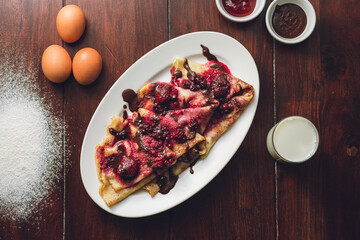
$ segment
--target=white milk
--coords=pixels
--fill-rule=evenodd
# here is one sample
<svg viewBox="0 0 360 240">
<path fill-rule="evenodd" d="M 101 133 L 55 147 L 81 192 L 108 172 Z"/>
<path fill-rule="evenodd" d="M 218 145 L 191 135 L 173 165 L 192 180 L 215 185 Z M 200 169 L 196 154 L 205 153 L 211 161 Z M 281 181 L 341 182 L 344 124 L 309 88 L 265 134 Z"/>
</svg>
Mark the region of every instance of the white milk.
<svg viewBox="0 0 360 240">
<path fill-rule="evenodd" d="M 302 162 L 307 160 L 313 156 L 317 149 L 319 141 L 318 133 L 314 125 L 310 121 L 305 118 L 297 116 L 292 116 L 285 119 L 281 121 L 271 129 L 268 135 L 267 140 L 267 144 L 270 154 L 276 159 L 288 162 Z"/>
</svg>

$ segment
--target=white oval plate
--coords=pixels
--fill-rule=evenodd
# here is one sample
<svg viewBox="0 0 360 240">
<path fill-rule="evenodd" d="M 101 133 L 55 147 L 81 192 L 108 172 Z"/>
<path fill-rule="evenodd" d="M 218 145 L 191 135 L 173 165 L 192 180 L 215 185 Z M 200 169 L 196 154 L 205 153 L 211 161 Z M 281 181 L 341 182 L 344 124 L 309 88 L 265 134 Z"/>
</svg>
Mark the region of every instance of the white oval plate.
<svg viewBox="0 0 360 240">
<path fill-rule="evenodd" d="M 241 144 L 249 129 L 256 111 L 259 93 L 259 78 L 256 65 L 252 57 L 245 47 L 236 40 L 226 35 L 215 32 L 195 32 L 178 37 L 168 41 L 153 49 L 137 61 L 115 82 L 100 103 L 91 120 L 85 134 L 81 151 L 80 166 L 82 180 L 86 190 L 95 203 L 105 210 L 115 215 L 126 217 L 142 217 L 152 215 L 169 209 L 181 203 L 191 197 L 209 183 L 227 164 Z M 122 91 L 128 88 L 139 90 L 147 81 L 160 81 L 169 82 L 171 77 L 170 72 L 170 66 L 174 57 L 185 57 L 200 63 L 206 63 L 206 58 L 202 56 L 202 51 L 200 44 L 207 46 L 214 55 L 228 66 L 234 76 L 238 77 L 252 85 L 255 90 L 255 97 L 245 111 L 230 129 L 219 139 L 210 152 L 206 159 L 198 161 L 194 167 L 194 175 L 184 170 L 175 186 L 167 195 L 158 194 L 152 198 L 147 192 L 140 190 L 114 206 L 108 207 L 99 195 L 98 190 L 100 183 L 97 177 L 96 167 L 94 158 L 95 154 L 95 146 L 105 137 L 107 126 L 110 122 L 111 117 L 120 113 L 123 107 Z"/>
</svg>

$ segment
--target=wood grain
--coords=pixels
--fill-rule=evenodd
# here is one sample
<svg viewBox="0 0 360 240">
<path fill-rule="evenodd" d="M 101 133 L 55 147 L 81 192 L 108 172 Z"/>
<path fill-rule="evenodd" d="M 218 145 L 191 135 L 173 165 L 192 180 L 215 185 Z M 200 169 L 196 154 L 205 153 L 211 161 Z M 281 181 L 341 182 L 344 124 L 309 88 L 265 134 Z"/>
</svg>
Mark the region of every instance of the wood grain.
<svg viewBox="0 0 360 240">
<path fill-rule="evenodd" d="M 358 151 L 359 147 L 359 113 L 359 103 L 357 96 L 360 85 L 355 76 L 359 76 L 358 66 L 360 62 L 359 54 L 355 54 L 354 49 L 359 49 L 359 31 L 353 31 L 355 26 L 359 25 L 358 13 L 359 3 L 355 1 L 349 1 L 345 4 L 337 1 L 314 1 L 312 3 L 317 14 L 317 25 L 311 37 L 303 43 L 293 46 L 287 46 L 276 43 L 276 92 L 277 120 L 290 115 L 301 115 L 310 119 L 318 128 L 320 136 L 320 146 L 316 155 L 309 162 L 299 165 L 289 165 L 279 164 L 278 171 L 279 239 L 356 239 L 360 237 L 359 233 L 360 217 L 358 204 L 360 200 L 359 185 L 360 164 Z"/>
<path fill-rule="evenodd" d="M 18 84 L 22 87 L 28 89 L 36 90 L 43 102 L 52 112 L 55 117 L 62 120 L 62 96 L 63 86 L 60 84 L 54 84 L 46 80 L 41 70 L 41 57 L 44 49 L 53 44 L 61 44 L 61 39 L 58 37 L 55 24 L 55 17 L 61 5 L 60 1 L 56 2 L 40 1 L 35 0 L 33 1 L 0 1 L 0 58 L 1 64 L 0 83 L 2 86 L 7 83 Z M 53 192 L 40 202 L 35 211 L 24 219 L 19 219 L 16 215 L 11 218 L 7 216 L 0 216 L 0 239 L 61 239 L 63 228 L 63 183 L 62 176 L 63 168 L 54 170 L 61 175 L 53 189 Z M 4 209 L 8 206 L 0 202 L 0 209 Z M 55 143 L 62 146 L 62 138 Z M 62 162 L 62 154 L 56 159 Z"/>
<path fill-rule="evenodd" d="M 260 98 L 257 112 L 253 124 L 240 148 L 230 162 L 223 170 L 211 183 L 189 200 L 172 210 L 173 234 L 173 239 L 266 239 L 275 237 L 275 193 L 274 162 L 267 153 L 265 142 L 266 135 L 273 123 L 273 103 L 272 64 L 272 40 L 266 32 L 265 24 L 263 20 L 265 13 L 249 23 L 240 24 L 231 22 L 222 17 L 216 8 L 215 1 L 171 1 L 170 10 L 170 35 L 173 37 L 190 32 L 205 30 L 218 31 L 232 36 L 245 46 L 254 57 L 259 70 L 260 80 Z"/>
<path fill-rule="evenodd" d="M 83 9 L 87 20 L 85 33 L 79 42 L 70 45 L 66 44 L 65 48 L 73 55 L 80 49 L 84 47 L 91 47 L 96 49 L 101 55 L 103 59 L 103 67 L 102 72 L 98 80 L 90 86 L 84 87 L 77 84 L 72 77 L 65 86 L 65 119 L 68 127 L 67 134 L 69 154 L 67 160 L 69 165 L 66 180 L 66 239 L 83 239 L 87 238 L 94 239 L 163 239 L 169 237 L 169 212 L 147 218 L 137 219 L 130 219 L 113 216 L 98 207 L 90 198 L 86 192 L 81 181 L 79 164 L 81 146 L 84 134 L 91 117 L 100 101 L 112 85 L 128 67 L 148 51 L 167 40 L 167 6 L 165 0 L 147 1 L 107 1 L 99 2 L 84 0 L 80 1 L 67 1 L 66 4 L 74 3 Z"/>
<path fill-rule="evenodd" d="M 227 239 L 360 239 L 360 160 L 360 118 L 359 114 L 360 104 L 358 94 L 360 90 L 360 56 L 359 1 L 311 0 L 317 14 L 317 25 L 311 37 L 302 43 L 291 46 L 273 41 L 266 29 L 264 19 L 269 0 L 262 14 L 254 20 L 247 23 L 235 23 L 227 20 L 216 10 L 215 1 L 158 0 L 146 1 L 141 0 L 125 1 L 64 0 L 48 1 L 0 0 L 0 85 L 17 77 L 35 79 L 31 83 L 57 118 L 62 119 L 66 134 L 58 144 L 66 147 L 59 158 L 66 167 L 58 170 L 65 173 L 65 180 L 61 175 L 52 193 L 44 200 L 53 204 L 41 206 L 31 217 L 21 221 L 0 216 L 0 239 Z M 218 31 L 232 36 L 245 46 L 255 59 L 260 74 L 260 91 L 258 108 L 252 125 L 243 143 L 230 162 L 214 180 L 196 195 L 173 209 L 157 215 L 138 219 L 130 219 L 113 216 L 99 208 L 86 193 L 80 177 L 80 150 L 84 134 L 91 117 L 100 101 L 111 86 L 126 69 L 148 51 L 171 38 L 187 33 L 202 30 Z M 274 123 L 290 115 L 301 115 L 308 118 L 317 126 L 320 136 L 320 146 L 317 153 L 309 162 L 297 165 L 275 163 L 267 152 L 265 140 L 268 131 Z M 63 45 L 72 58 L 80 48 L 89 47 L 96 48 L 103 58 L 103 69 L 98 81 L 85 87 L 77 84 L 72 76 L 63 84 L 51 84 L 42 73 L 40 64 L 42 52 L 51 44 Z M 79 41 L 73 44 L 64 44 L 57 33 L 55 23 L 57 12 L 66 4 L 75 4 L 83 8 L 87 21 L 85 33 Z M 0 209 L 6 208 L 6 204 L 0 203 Z M 9 77 L 11 70 L 15 75 Z"/>
</svg>

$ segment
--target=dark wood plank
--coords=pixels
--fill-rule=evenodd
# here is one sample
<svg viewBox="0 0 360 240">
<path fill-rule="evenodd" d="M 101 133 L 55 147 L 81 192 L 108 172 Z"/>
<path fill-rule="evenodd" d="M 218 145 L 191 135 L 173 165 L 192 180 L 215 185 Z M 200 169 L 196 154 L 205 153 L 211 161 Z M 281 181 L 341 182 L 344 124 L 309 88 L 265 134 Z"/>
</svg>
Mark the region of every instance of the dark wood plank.
<svg viewBox="0 0 360 240">
<path fill-rule="evenodd" d="M 63 86 L 60 84 L 53 84 L 46 79 L 41 70 L 41 57 L 44 49 L 53 44 L 61 44 L 61 40 L 57 33 L 55 23 L 57 11 L 61 8 L 61 1 L 35 1 L 0 1 L 0 83 L 1 87 L 12 85 L 19 91 L 17 96 L 21 99 L 20 95 L 26 88 L 30 96 L 36 96 L 35 101 L 41 102 L 43 106 L 46 106 L 59 121 L 60 125 L 60 132 L 62 127 L 62 96 Z M 60 153 L 56 160 L 60 162 L 60 168 L 54 169 L 59 178 L 52 186 L 54 191 L 45 197 L 30 214 L 20 218 L 16 213 L 11 216 L 1 214 L 0 219 L 0 239 L 62 239 L 63 227 L 63 182 L 62 153 Z M 6 210 L 8 204 L 0 202 L 0 210 Z M 56 139 L 55 144 L 62 146 L 62 136 Z M 9 90 L 1 88 L 0 92 L 1 96 Z"/>
<path fill-rule="evenodd" d="M 90 47 L 97 49 L 103 58 L 103 70 L 98 80 L 90 86 L 84 87 L 77 84 L 72 77 L 67 83 L 65 91 L 65 116 L 68 127 L 67 135 L 69 142 L 69 154 L 68 158 L 69 166 L 66 181 L 66 239 L 163 239 L 169 237 L 169 212 L 150 217 L 138 219 L 130 219 L 113 216 L 100 209 L 90 198 L 85 191 L 81 181 L 79 168 L 80 150 L 84 134 L 91 117 L 100 101 L 111 86 L 127 68 L 148 51 L 167 40 L 167 9 L 166 0 L 146 1 L 139 0 L 135 1 L 91 1 L 81 0 L 79 1 L 66 1 L 66 4 L 74 3 L 82 8 L 87 20 L 86 32 L 79 42 L 70 45 L 66 44 L 66 48 L 73 56 L 79 48 Z"/>
<path fill-rule="evenodd" d="M 257 18 L 251 22 L 240 24 L 231 22 L 221 16 L 215 5 L 215 1 L 179 1 L 170 1 L 171 28 L 170 32 L 172 37 L 191 32 L 202 30 L 210 30 L 225 33 L 235 38 L 247 48 L 254 58 L 259 71 L 261 88 L 258 109 L 253 123 L 242 145 L 229 163 L 223 170 L 211 183 L 189 200 L 172 210 L 173 231 L 172 235 L 174 239 L 270 239 L 275 237 L 275 193 L 274 162 L 267 153 L 265 142 L 267 132 L 273 123 L 273 95 L 272 72 L 272 41 L 267 32 L 264 21 L 265 11 Z"/>
<path fill-rule="evenodd" d="M 359 26 L 358 10 L 360 6 L 358 1 L 349 1 L 345 2 L 312 0 L 313 4 L 317 13 L 317 25 L 311 37 L 303 43 L 293 46 L 286 46 L 280 43 L 276 43 L 276 92 L 277 120 L 290 115 L 301 115 L 311 119 L 318 128 L 320 136 L 320 144 L 318 152 L 309 162 L 299 165 L 278 164 L 278 171 L 279 239 L 358 239 L 360 235 L 360 215 L 358 203 L 360 202 L 359 181 L 360 166 L 358 149 L 360 136 L 359 127 L 360 122 L 358 94 L 360 86 L 358 79 L 360 75 L 359 67 L 360 59 L 358 54 L 360 47 L 359 43 L 360 33 L 355 26 Z"/>
</svg>

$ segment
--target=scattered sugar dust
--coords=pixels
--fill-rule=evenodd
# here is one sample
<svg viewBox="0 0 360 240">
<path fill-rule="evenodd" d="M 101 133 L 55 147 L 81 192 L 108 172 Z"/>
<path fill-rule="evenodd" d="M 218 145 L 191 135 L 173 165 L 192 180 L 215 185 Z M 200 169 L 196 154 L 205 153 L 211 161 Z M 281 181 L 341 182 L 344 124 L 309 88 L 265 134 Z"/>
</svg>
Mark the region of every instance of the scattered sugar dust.
<svg viewBox="0 0 360 240">
<path fill-rule="evenodd" d="M 39 70 L 28 64 L 26 52 L 18 49 L 9 50 L 5 47 L 0 50 L 0 119 L 0 214 L 7 219 L 15 221 L 27 221 L 39 218 L 36 212 L 52 205 L 52 201 L 47 198 L 50 194 L 59 189 L 57 185 L 60 181 L 63 169 L 62 159 L 63 143 L 63 128 L 61 120 L 51 113 L 51 106 L 40 96 L 40 91 L 37 87 L 36 80 Z M 37 62 L 35 58 L 32 62 Z"/>
</svg>

